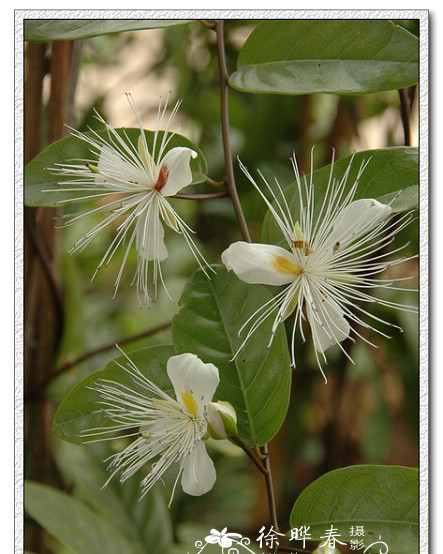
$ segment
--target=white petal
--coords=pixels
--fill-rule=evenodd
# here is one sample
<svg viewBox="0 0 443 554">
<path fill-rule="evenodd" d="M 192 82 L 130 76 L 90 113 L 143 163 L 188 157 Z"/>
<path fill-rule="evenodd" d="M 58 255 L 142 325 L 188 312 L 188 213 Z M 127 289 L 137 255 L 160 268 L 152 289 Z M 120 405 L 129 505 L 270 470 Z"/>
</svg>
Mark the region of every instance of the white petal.
<svg viewBox="0 0 443 554">
<path fill-rule="evenodd" d="M 151 260 L 162 261 L 168 257 L 168 252 L 164 240 L 164 229 L 158 214 L 150 205 L 138 218 L 136 224 L 136 248 L 140 257 L 147 260 Z"/>
<path fill-rule="evenodd" d="M 306 312 L 309 323 L 311 327 L 315 350 L 323 352 L 330 347 L 342 341 L 348 337 L 350 333 L 350 326 L 348 322 L 344 317 L 344 312 L 337 303 L 330 297 L 324 298 L 317 292 L 312 300 L 306 300 Z"/>
<path fill-rule="evenodd" d="M 175 147 L 168 151 L 162 160 L 159 164 L 159 171 L 163 165 L 167 167 L 167 177 L 166 182 L 160 192 L 165 196 L 171 196 L 177 193 L 178 191 L 192 183 L 192 174 L 190 166 L 190 159 L 197 156 L 196 152 L 188 148 L 182 147 Z"/>
<path fill-rule="evenodd" d="M 222 261 L 228 270 L 233 270 L 236 275 L 242 280 L 250 284 L 284 285 L 294 281 L 297 276 L 298 267 L 296 263 L 295 258 L 290 252 L 278 246 L 243 242 L 243 240 L 230 245 L 228 249 L 223 252 L 221 257 Z"/>
<path fill-rule="evenodd" d="M 198 441 L 193 449 L 183 460 L 183 470 L 181 480 L 183 491 L 188 494 L 195 496 L 199 496 L 211 490 L 216 480 L 216 474 L 214 465 L 206 450 L 206 447 L 203 441 Z"/>
<path fill-rule="evenodd" d="M 328 238 L 331 244 L 340 243 L 340 249 L 344 244 L 348 244 L 365 234 L 369 233 L 378 225 L 390 217 L 392 210 L 390 206 L 381 203 L 373 199 L 359 199 L 351 203 L 341 211 L 339 213 L 332 223 L 333 229 Z"/>
<path fill-rule="evenodd" d="M 175 391 L 177 400 L 184 411 L 195 416 L 201 416 L 205 406 L 211 401 L 219 382 L 219 373 L 217 367 L 211 363 L 203 363 L 196 355 L 189 353 L 185 353 L 169 358 L 167 365 L 167 372 Z"/>
</svg>

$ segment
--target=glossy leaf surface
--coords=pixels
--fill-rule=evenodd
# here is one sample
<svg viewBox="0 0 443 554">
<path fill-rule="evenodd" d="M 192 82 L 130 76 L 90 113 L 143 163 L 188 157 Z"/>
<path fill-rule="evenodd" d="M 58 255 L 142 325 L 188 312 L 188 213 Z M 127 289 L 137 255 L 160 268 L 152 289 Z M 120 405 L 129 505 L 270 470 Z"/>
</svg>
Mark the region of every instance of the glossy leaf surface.
<svg viewBox="0 0 443 554">
<path fill-rule="evenodd" d="M 363 525 L 365 534 L 362 538 L 366 548 L 381 538 L 388 546 L 390 554 L 416 554 L 418 550 L 418 471 L 412 468 L 397 466 L 381 466 L 363 465 L 347 467 L 329 472 L 316 480 L 303 490 L 294 505 L 290 517 L 291 528 L 309 524 L 312 540 L 320 539 L 331 525 L 338 529 L 339 540 L 349 542 L 354 538 L 351 529 Z M 377 544 L 367 552 L 386 552 L 385 548 Z"/>
<path fill-rule="evenodd" d="M 58 540 L 73 550 L 77 554 L 101 554 L 105 552 L 109 554 L 143 554 L 128 539 L 114 528 L 106 519 L 95 514 L 93 510 L 78 499 L 51 487 L 39 483 L 27 482 L 25 486 L 25 508 L 29 515 Z"/>
<path fill-rule="evenodd" d="M 349 19 L 327 20 L 307 20 L 266 21 L 257 26 L 243 46 L 238 59 L 237 70 L 230 77 L 230 85 L 245 92 L 290 94 L 333 93 L 349 95 L 365 94 L 406 87 L 418 82 L 418 39 L 411 33 L 387 20 L 355 20 Z"/>
<path fill-rule="evenodd" d="M 67 441 L 81 444 L 88 440 L 82 437 L 82 433 L 90 429 L 98 427 L 108 427 L 115 424 L 105 414 L 100 404 L 101 396 L 93 389 L 98 379 L 105 379 L 118 382 L 136 390 L 137 386 L 127 373 L 112 361 L 101 370 L 94 372 L 80 382 L 65 398 L 58 407 L 54 419 L 53 429 L 56 435 Z M 166 362 L 174 353 L 173 348 L 168 345 L 137 349 L 128 354 L 130 358 L 143 374 L 170 395 L 174 396 L 173 389 L 166 372 Z M 128 363 L 125 357 L 121 356 L 115 360 L 124 366 Z M 145 390 L 141 388 L 140 392 L 146 394 Z"/>
<path fill-rule="evenodd" d="M 116 20 L 78 19 L 71 20 L 67 19 L 27 19 L 24 23 L 24 36 L 25 40 L 33 42 L 46 42 L 58 40 L 71 40 L 82 39 L 100 35 L 130 31 L 161 28 L 168 26 L 186 23 L 188 20 L 156 20 L 126 19 Z"/>
<path fill-rule="evenodd" d="M 216 267 L 217 273 L 208 279 L 201 270 L 194 273 L 183 293 L 180 302 L 181 310 L 174 316 L 172 330 L 174 345 L 178 353 L 190 351 L 196 354 L 205 362 L 212 362 L 218 367 L 220 374 L 220 383 L 216 392 L 216 399 L 229 401 L 237 411 L 239 435 L 251 445 L 267 443 L 275 435 L 283 421 L 288 407 L 291 372 L 288 348 L 283 326 L 279 328 L 271 346 L 267 348 L 271 335 L 272 317 L 265 321 L 255 333 L 245 348 L 233 359 L 243 339 L 238 334 L 241 327 L 256 310 L 272 297 L 270 293 L 264 286 L 246 284 L 223 267 Z"/>
</svg>

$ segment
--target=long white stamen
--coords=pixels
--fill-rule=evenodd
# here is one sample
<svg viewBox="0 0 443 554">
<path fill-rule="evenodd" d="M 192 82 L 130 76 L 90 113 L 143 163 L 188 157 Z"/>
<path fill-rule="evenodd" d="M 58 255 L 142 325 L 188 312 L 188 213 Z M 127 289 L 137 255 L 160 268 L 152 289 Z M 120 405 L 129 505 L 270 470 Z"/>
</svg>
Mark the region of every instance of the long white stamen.
<svg viewBox="0 0 443 554">
<path fill-rule="evenodd" d="M 178 401 L 172 398 L 146 377 L 141 372 L 130 358 L 120 350 L 126 359 L 124 362 L 116 361 L 116 365 L 130 378 L 130 382 L 126 383 L 103 378 L 96 381 L 94 387 L 89 387 L 101 397 L 98 403 L 110 424 L 88 429 L 80 435 L 88 443 L 113 440 L 116 433 L 127 438 L 137 437 L 124 450 L 110 456 L 107 460 L 110 474 L 104 486 L 119 473 L 121 484 L 147 464 L 151 465 L 147 475 L 141 482 L 141 499 L 145 496 L 156 482 L 161 480 L 166 471 L 175 463 L 179 464 L 178 475 L 172 490 L 171 501 L 178 481 L 184 469 L 184 458 L 191 453 L 206 434 L 207 426 L 204 416 L 190 415 L 182 409 Z M 200 398 L 195 396 L 194 400 L 199 406 L 199 413 L 204 413 L 203 407 L 199 405 Z M 194 475 L 196 482 L 200 476 Z"/>
<path fill-rule="evenodd" d="M 170 298 L 161 269 L 161 263 L 167 256 L 167 251 L 163 243 L 164 223 L 183 236 L 194 258 L 207 276 L 214 271 L 191 238 L 192 230 L 175 212 L 162 192 L 163 187 L 168 184 L 168 177 L 172 179 L 176 189 L 176 181 L 181 178 L 177 173 L 185 159 L 190 164 L 189 148 L 180 148 L 172 162 L 162 163 L 175 132 L 171 128 L 180 106 L 179 100 L 167 116 L 169 94 L 164 103 L 160 98 L 151 153 L 140 114 L 130 93 L 126 94 L 127 100 L 134 114 L 140 131 L 139 142 L 134 145 L 129 139 L 129 133 L 124 129 L 117 131 L 96 112 L 95 116 L 105 128 L 104 132 L 98 132 L 90 129 L 87 135 L 71 128 L 72 134 L 88 145 L 93 159 L 68 160 L 65 164 L 55 164 L 51 171 L 60 176 L 60 190 L 72 193 L 84 193 L 59 201 L 60 205 L 106 198 L 107 202 L 81 213 L 62 217 L 63 226 L 72 225 L 85 217 L 104 213 L 104 218 L 79 239 L 69 252 L 81 252 L 106 227 L 118 222 L 116 234 L 97 267 L 93 279 L 99 269 L 107 265 L 119 248 L 123 247 L 123 259 L 114 283 L 114 297 L 117 292 L 129 253 L 135 242 L 138 253 L 137 266 L 133 281 L 136 286 L 140 304 L 156 300 L 159 282 Z M 187 186 L 191 174 L 188 170 L 182 186 Z M 165 131 L 159 131 L 165 123 Z"/>
<path fill-rule="evenodd" d="M 385 337 L 389 336 L 378 328 L 362 320 L 357 313 L 370 318 L 373 322 L 402 330 L 399 326 L 387 321 L 365 309 L 361 304 L 370 303 L 401 310 L 416 312 L 416 307 L 374 296 L 369 292 L 375 288 L 391 290 L 412 291 L 393 285 L 407 277 L 384 279 L 377 276 L 390 267 L 411 260 L 416 256 L 405 256 L 392 260 L 388 258 L 406 248 L 408 244 L 396 248 L 388 253 L 387 248 L 394 240 L 396 235 L 410 223 L 413 217 L 411 212 L 392 218 L 390 208 L 383 208 L 375 201 L 354 200 L 361 177 L 371 159 L 364 160 L 359 167 L 354 181 L 349 183 L 354 155 L 340 180 L 334 177 L 332 164 L 326 189 L 317 212 L 314 205 L 313 154 L 311 150 L 311 171 L 309 179 L 301 177 L 295 156 L 291 160 L 295 177 L 293 194 L 298 205 L 297 223 L 290 207 L 287 192 L 283 191 L 276 179 L 277 194 L 259 171 L 265 187 L 264 193 L 241 161 L 240 167 L 264 201 L 286 241 L 295 266 L 293 281 L 248 317 L 239 332 L 246 334 L 235 356 L 245 347 L 255 332 L 269 317 L 273 317 L 269 343 L 271 344 L 280 324 L 288 315 L 288 310 L 294 307 L 291 347 L 292 363 L 295 367 L 295 345 L 296 331 L 305 340 L 303 325 L 306 310 L 314 343 L 315 358 L 323 374 L 322 364 L 326 362 L 325 350 L 333 344 L 338 345 L 346 357 L 354 363 L 341 342 L 347 337 L 361 338 L 369 344 L 373 344 L 358 331 L 359 326 Z M 352 212 L 341 213 L 355 202 L 359 202 Z M 227 254 L 230 266 L 236 271 L 236 261 Z M 267 267 L 267 275 L 274 271 L 279 272 L 279 268 Z M 240 279 L 244 269 L 238 270 Z M 349 217 L 349 213 L 356 213 L 354 218 Z"/>
</svg>

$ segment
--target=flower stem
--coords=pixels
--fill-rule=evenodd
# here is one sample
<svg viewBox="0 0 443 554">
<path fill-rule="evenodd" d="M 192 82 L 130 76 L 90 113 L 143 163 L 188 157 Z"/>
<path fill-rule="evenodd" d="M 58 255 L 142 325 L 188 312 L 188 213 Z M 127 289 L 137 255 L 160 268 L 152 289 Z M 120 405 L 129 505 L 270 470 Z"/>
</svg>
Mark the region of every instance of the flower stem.
<svg viewBox="0 0 443 554">
<path fill-rule="evenodd" d="M 410 103 L 408 95 L 408 90 L 404 88 L 398 90 L 399 91 L 401 114 L 401 118 L 403 127 L 404 137 L 405 146 L 410 146 L 411 142 L 410 123 Z"/>
<path fill-rule="evenodd" d="M 232 437 L 233 441 L 244 451 L 259 470 L 261 472 L 266 476 L 267 474 L 267 470 L 264 466 L 261 461 L 254 452 L 250 450 L 243 440 L 238 435 Z"/>
<path fill-rule="evenodd" d="M 49 382 L 63 373 L 94 356 L 112 349 L 117 345 L 121 346 L 152 335 L 164 330 L 170 327 L 171 322 L 167 322 L 143 331 L 139 333 L 117 340 L 108 343 L 94 349 L 92 349 L 77 357 L 68 360 L 60 366 L 45 379 L 39 382 L 30 393 L 31 396 L 45 387 L 49 384 Z"/>
<path fill-rule="evenodd" d="M 268 501 L 269 510 L 271 523 L 276 531 L 280 530 L 279 529 L 276 505 L 274 487 L 273 485 L 271 467 L 269 455 L 268 445 L 266 444 L 260 449 L 263 455 L 263 459 L 262 463 L 266 471 L 265 477 Z"/>
<path fill-rule="evenodd" d="M 251 238 L 244 214 L 239 199 L 235 183 L 234 171 L 229 136 L 228 86 L 228 75 L 225 52 L 224 39 L 224 20 L 217 20 L 215 23 L 215 30 L 217 38 L 217 46 L 220 81 L 221 109 L 222 138 L 223 140 L 224 157 L 226 172 L 226 185 L 233 204 L 237 219 L 243 239 L 247 242 L 251 242 Z M 245 451 L 254 463 L 265 476 L 270 518 L 272 524 L 275 530 L 279 530 L 277 515 L 274 489 L 272 479 L 270 459 L 269 458 L 268 446 L 266 444 L 260 449 L 264 459 L 260 460 L 248 449 L 240 445 Z"/>
<path fill-rule="evenodd" d="M 226 184 L 236 215 L 242 236 L 245 241 L 251 242 L 250 234 L 238 195 L 235 183 L 234 172 L 230 142 L 229 137 L 229 122 L 228 99 L 228 75 L 226 61 L 224 39 L 224 20 L 217 20 L 215 23 L 215 30 L 217 38 L 217 48 L 220 80 L 221 114 L 222 137 L 226 172 Z"/>
</svg>

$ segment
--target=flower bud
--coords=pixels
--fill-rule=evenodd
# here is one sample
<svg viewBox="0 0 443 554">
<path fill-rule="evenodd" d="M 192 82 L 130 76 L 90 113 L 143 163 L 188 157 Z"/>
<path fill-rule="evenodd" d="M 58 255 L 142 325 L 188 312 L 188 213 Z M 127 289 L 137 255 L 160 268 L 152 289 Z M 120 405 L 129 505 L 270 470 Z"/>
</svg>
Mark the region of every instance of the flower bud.
<svg viewBox="0 0 443 554">
<path fill-rule="evenodd" d="M 237 434 L 237 418 L 235 410 L 229 402 L 223 401 L 209 403 L 206 410 L 207 431 L 210 437 L 219 440 L 231 437 Z"/>
</svg>

